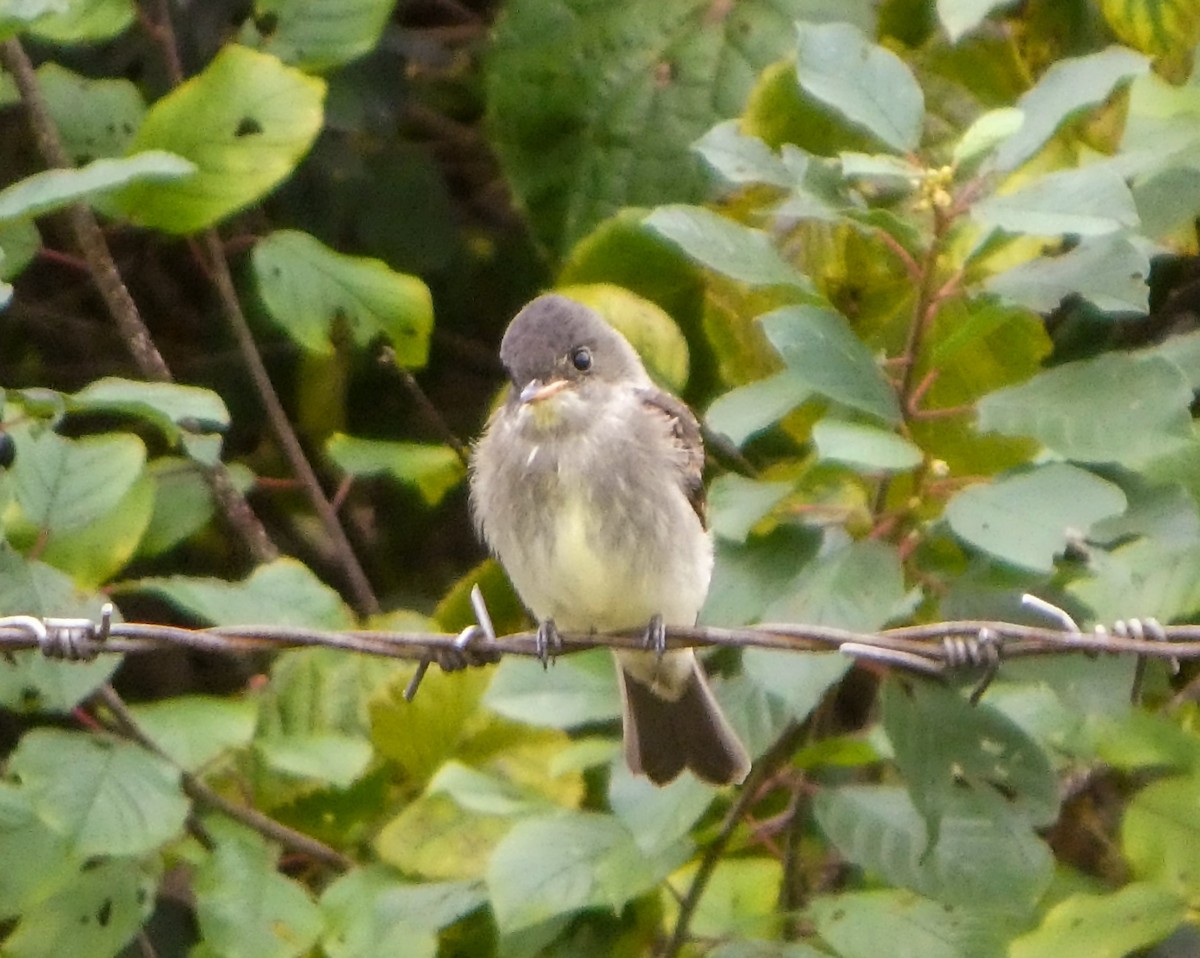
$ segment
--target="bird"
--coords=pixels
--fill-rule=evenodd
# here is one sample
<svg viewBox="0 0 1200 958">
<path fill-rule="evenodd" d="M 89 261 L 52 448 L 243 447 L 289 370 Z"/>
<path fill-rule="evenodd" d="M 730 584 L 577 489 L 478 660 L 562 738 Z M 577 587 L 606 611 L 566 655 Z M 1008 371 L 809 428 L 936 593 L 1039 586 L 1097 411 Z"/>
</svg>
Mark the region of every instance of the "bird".
<svg viewBox="0 0 1200 958">
<path fill-rule="evenodd" d="M 523 603 L 537 620 L 543 650 L 559 632 L 646 630 L 645 650 L 615 650 L 622 703 L 624 754 L 630 770 L 661 786 L 688 768 L 701 780 L 718 785 L 743 782 L 751 765 L 747 751 L 718 704 L 693 649 L 665 650 L 665 625 L 694 626 L 707 594 L 713 567 L 713 548 L 705 517 L 703 438 L 697 419 L 683 402 L 655 385 L 630 342 L 596 312 L 571 298 L 552 293 L 536 297 L 513 317 L 500 343 L 500 358 L 510 380 L 506 394 L 473 447 L 470 472 L 470 507 L 478 533 L 504 568 Z"/>
</svg>

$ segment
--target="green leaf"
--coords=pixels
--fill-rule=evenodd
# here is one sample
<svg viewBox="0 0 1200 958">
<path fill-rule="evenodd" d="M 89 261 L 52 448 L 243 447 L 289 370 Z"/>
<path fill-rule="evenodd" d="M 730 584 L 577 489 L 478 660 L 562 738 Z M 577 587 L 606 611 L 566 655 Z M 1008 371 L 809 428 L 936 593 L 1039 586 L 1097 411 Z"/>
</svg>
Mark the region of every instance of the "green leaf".
<svg viewBox="0 0 1200 958">
<path fill-rule="evenodd" d="M 1003 477 L 989 484 L 975 484 L 963 490 L 948 503 L 945 514 L 951 528 L 957 536 L 974 547 L 999 559 L 1027 569 L 1048 573 L 1054 569 L 1054 556 L 1061 552 L 1069 541 L 1085 535 L 1093 523 L 1123 513 L 1127 500 L 1120 488 L 1083 469 L 1064 463 L 1049 463 L 1029 471 Z"/>
<path fill-rule="evenodd" d="M 1136 882 L 1108 895 L 1074 894 L 1055 905 L 1048 913 L 1040 926 L 1012 942 L 1009 954 L 1012 958 L 1120 958 L 1166 939 L 1184 920 L 1188 911 L 1186 901 L 1173 892 L 1154 884 Z"/>
<path fill-rule="evenodd" d="M 937 9 L 938 17 L 951 42 L 956 43 L 966 34 L 972 32 L 990 13 L 999 8 L 1011 5 L 1014 0 L 937 0 Z"/>
<path fill-rule="evenodd" d="M 215 503 L 210 485 L 201 469 L 193 462 L 179 457 L 163 457 L 150 462 L 147 472 L 154 483 L 154 507 L 147 526 L 138 545 L 138 555 L 149 557 L 161 555 L 192 536 L 206 526 L 215 513 Z"/>
<path fill-rule="evenodd" d="M 71 882 L 78 870 L 80 862 L 69 854 L 67 839 L 49 828 L 39 819 L 30 799 L 28 791 L 4 781 L 0 786 L 0 858 L 6 865 L 0 872 L 0 919 L 14 919 Z"/>
<path fill-rule="evenodd" d="M 181 576 L 147 578 L 124 584 L 121 588 L 155 593 L 193 616 L 216 625 L 246 625 L 259 624 L 280 627 L 290 626 L 333 629 L 349 629 L 353 623 L 353 616 L 334 590 L 322 582 L 304 565 L 293 559 L 283 558 L 260 566 L 247 578 L 239 582 Z"/>
<path fill-rule="evenodd" d="M 1124 236 L 1111 235 L 1086 239 L 1070 251 L 1057 256 L 1040 257 L 1002 272 L 985 280 L 984 289 L 1007 301 L 1038 312 L 1048 313 L 1057 308 L 1065 298 L 1078 295 L 1105 313 L 1145 315 L 1149 310 L 1149 287 L 1150 261 L 1147 253 Z"/>
<path fill-rule="evenodd" d="M 923 461 L 923 451 L 912 442 L 894 433 L 874 426 L 843 421 L 826 417 L 814 425 L 812 435 L 820 460 L 843 463 L 860 472 L 901 472 L 913 469 Z"/>
<path fill-rule="evenodd" d="M 512 819 L 467 811 L 446 795 L 423 795 L 405 806 L 401 812 L 384 825 L 373 843 L 380 859 L 408 874 L 431 879 L 474 879 L 483 873 L 491 853 L 513 826 Z"/>
<path fill-rule="evenodd" d="M 742 661 L 744 674 L 761 691 L 783 705 L 788 715 L 796 721 L 803 721 L 820 703 L 829 689 L 843 677 L 853 663 L 850 657 L 837 653 L 804 653 L 786 652 L 764 649 L 745 649 Z"/>
<path fill-rule="evenodd" d="M 952 160 L 956 166 L 965 166 L 991 153 L 998 145 L 1016 132 L 1024 122 L 1024 114 L 1018 109 L 1010 107 L 1001 107 L 987 112 L 978 117 L 965 131 L 955 144 Z M 983 2 L 994 2 L 994 0 L 983 0 Z M 976 0 L 965 0 L 969 3 Z"/>
<path fill-rule="evenodd" d="M 180 834 L 190 807 L 180 788 L 180 772 L 164 760 L 133 744 L 92 735 L 51 729 L 37 729 L 25 734 L 9 762 L 11 771 L 18 775 L 41 819 L 56 832 L 67 837 L 72 853 L 81 858 L 98 855 L 133 856 L 149 853 Z"/>
<path fill-rule="evenodd" d="M 24 430 L 12 430 L 17 452 L 11 473 L 15 497 L 25 518 L 37 527 L 55 531 L 81 529 L 111 511 L 134 485 L 145 468 L 145 448 L 140 439 L 130 434 L 113 434 L 69 440 L 47 430 L 38 435 Z"/>
<path fill-rule="evenodd" d="M 15 930 L 4 941 L 4 958 L 61 958 L 64 954 L 76 958 L 111 958 L 133 940 L 153 911 L 159 878 L 157 867 L 126 859 L 99 860 L 79 871 L 74 880 L 25 912 Z"/>
<path fill-rule="evenodd" d="M 1194 776 L 1174 777 L 1153 782 L 1139 791 L 1125 809 L 1121 826 L 1121 848 L 1136 877 L 1169 888 L 1191 899 L 1200 889 L 1200 874 L 1195 867 L 1200 850 L 1200 825 L 1196 813 L 1200 797 L 1200 779 Z"/>
<path fill-rule="evenodd" d="M 1025 122 L 1016 133 L 1002 144 L 996 154 L 996 166 L 1003 171 L 1012 170 L 1026 162 L 1050 139 L 1061 126 L 1086 110 L 1101 105 L 1119 84 L 1149 70 L 1148 58 L 1129 50 L 1114 46 L 1100 52 L 1081 57 L 1061 60 L 1050 66 L 1032 89 L 1023 94 L 1016 105 L 1025 115 Z"/>
<path fill-rule="evenodd" d="M 715 542 L 715 560 L 713 577 L 700 620 L 709 625 L 738 626 L 761 621 L 765 608 L 790 591 L 795 578 L 816 553 L 821 543 L 820 533 L 811 527 L 784 523 L 762 536 L 751 538 L 746 544 L 735 544 L 720 538 Z"/>
<path fill-rule="evenodd" d="M 687 0 L 671 5 L 597 4 L 581 0 L 529 0 L 506 8 L 493 33 L 486 75 L 486 98 L 491 138 L 508 179 L 542 243 L 559 255 L 620 207 L 701 201 L 707 194 L 706 175 L 689 145 L 715 123 L 740 114 L 761 70 L 790 53 L 795 19 L 853 19 L 871 29 L 872 6 L 863 0 L 831 6 L 822 0 L 747 0 L 715 8 L 706 0 Z"/>
<path fill-rule="evenodd" d="M 1133 464 L 1180 449 L 1191 437 L 1191 389 L 1177 366 L 1161 357 L 1108 353 L 1091 360 L 1072 362 L 1044 371 L 1024 383 L 996 391 L 983 398 L 978 405 L 978 423 L 980 430 L 1033 438 L 1064 457 L 1085 462 L 1117 462 Z"/>
<path fill-rule="evenodd" d="M 101 411 L 122 413 L 140 418 L 156 426 L 168 441 L 176 442 L 183 432 L 198 433 L 224 432 L 230 422 L 230 414 L 222 398 L 211 390 L 173 383 L 136 381 L 112 377 L 107 377 L 90 384 L 70 397 L 69 408 L 73 411 Z"/>
<path fill-rule="evenodd" d="M 351 475 L 359 476 L 385 473 L 403 484 L 414 486 L 425 502 L 432 506 L 437 505 L 447 493 L 459 485 L 465 473 L 465 467 L 454 450 L 449 447 L 403 442 L 364 439 L 336 433 L 326 442 L 326 452 L 339 468 Z"/>
<path fill-rule="evenodd" d="M 1016 929 L 1012 918 L 994 910 L 970 909 L 947 905 L 905 891 L 888 890 L 845 893 L 821 896 L 812 901 L 809 911 L 820 938 L 835 949 L 840 958 L 879 958 L 884 943 L 889 958 L 1006 958 L 1008 942 Z"/>
<path fill-rule="evenodd" d="M 744 542 L 752 529 L 770 513 L 774 507 L 793 491 L 794 484 L 789 482 L 765 482 L 751 479 L 731 473 L 718 477 L 712 484 L 708 493 L 710 527 L 715 535 L 736 542 Z"/>
<path fill-rule="evenodd" d="M 324 82 L 281 64 L 276 58 L 233 45 L 224 47 L 202 72 L 173 90 L 151 106 L 133 140 L 133 150 L 167 150 L 191 161 L 199 170 L 183 184 L 133 185 L 116 198 L 118 204 L 135 223 L 175 233 L 191 233 L 212 225 L 241 208 L 255 202 L 288 176 L 309 148 L 323 124 Z"/>
<path fill-rule="evenodd" d="M 71 575 L 76 584 L 83 587 L 96 587 L 109 580 L 126 565 L 133 556 L 152 514 L 155 489 L 152 480 L 143 473 L 110 511 L 83 526 L 69 529 L 53 529 L 41 541 L 41 558 L 47 563 Z"/>
<path fill-rule="evenodd" d="M 916 680 L 908 684 L 894 679 L 883 685 L 883 726 L 891 742 L 911 798 L 935 837 L 942 817 L 960 810 L 965 797 L 970 799 L 972 814 L 1014 815 L 1037 827 L 1049 826 L 1057 818 L 1060 800 L 1057 777 L 1045 752 L 1024 731 L 1004 715 L 984 703 L 973 705 L 955 690 L 930 681 Z"/>
<path fill-rule="evenodd" d="M 376 958 L 382 954 L 418 958 L 433 958 L 437 953 L 436 931 L 455 922 L 483 905 L 486 900 L 480 882 L 409 883 L 388 869 L 378 866 L 367 866 L 350 871 L 333 882 L 322 894 L 319 904 L 327 925 L 322 939 L 323 952 L 331 958 Z"/>
<path fill-rule="evenodd" d="M 224 753 L 248 745 L 253 735 L 257 716 L 257 706 L 253 701 L 198 695 L 188 695 L 130 707 L 139 728 L 178 765 L 190 772 L 196 772 Z"/>
<path fill-rule="evenodd" d="M 767 609 L 763 616 L 766 620 L 828 626 L 860 631 L 874 631 L 903 610 L 906 600 L 903 571 L 895 547 L 872 539 L 848 544 L 807 564 L 782 598 Z"/>
<path fill-rule="evenodd" d="M 1108 24 L 1121 41 L 1145 53 L 1158 57 L 1169 57 L 1173 55 L 1190 54 L 1200 36 L 1200 10 L 1188 0 L 1101 0 L 1099 6 Z"/>
<path fill-rule="evenodd" d="M 655 886 L 677 863 L 676 856 L 665 854 L 650 860 L 638 849 L 627 829 L 614 817 L 592 813 L 559 814 L 523 820 L 507 834 L 495 850 L 488 865 L 486 883 L 496 920 L 501 932 L 511 932 L 590 907 L 606 906 L 618 910 L 628 901 Z"/>
<path fill-rule="evenodd" d="M 612 765 L 608 788 L 609 805 L 613 813 L 630 832 L 634 840 L 647 856 L 653 856 L 686 839 L 692 827 L 712 804 L 715 789 L 690 775 L 682 775 L 664 786 L 656 786 L 643 776 L 635 776 L 621 760 Z"/>
<path fill-rule="evenodd" d="M 725 182 L 738 185 L 760 183 L 787 189 L 794 185 L 796 178 L 777 153 L 760 138 L 742 133 L 738 120 L 728 120 L 714 126 L 693 144 L 693 148 Z"/>
<path fill-rule="evenodd" d="M 271 316 L 296 342 L 316 354 L 332 354 L 334 338 L 347 336 L 361 349 L 369 346 L 382 336 L 394 348 L 399 365 L 416 368 L 425 365 L 433 319 L 432 299 L 428 288 L 418 278 L 393 271 L 379 260 L 336 253 L 305 232 L 283 230 L 272 233 L 256 245 L 252 258 L 259 291 Z"/>
<path fill-rule="evenodd" d="M 441 766 L 426 788 L 426 795 L 448 795 L 462 809 L 476 814 L 513 817 L 547 811 L 549 805 L 544 796 L 497 776 L 476 770 L 455 760 L 450 760 Z"/>
<path fill-rule="evenodd" d="M 130 0 L 69 0 L 63 12 L 37 20 L 31 27 L 30 32 L 41 39 L 66 45 L 97 42 L 110 39 L 125 31 L 133 22 L 135 15 L 134 3 Z"/>
<path fill-rule="evenodd" d="M 69 0 L 9 0 L 0 14 L 0 39 L 4 39 L 21 31 L 39 19 L 63 12 L 68 8 Z"/>
<path fill-rule="evenodd" d="M 982 225 L 1017 233 L 1044 236 L 1066 234 L 1093 236 L 1139 227 L 1139 220 L 1133 196 L 1123 178 L 1108 166 L 1096 165 L 1089 167 L 1053 172 L 1037 178 L 1013 192 L 989 197 L 971 207 L 971 217 Z"/>
<path fill-rule="evenodd" d="M 651 230 L 677 245 L 688 255 L 704 266 L 751 286 L 793 286 L 807 293 L 815 292 L 811 280 L 782 258 L 766 232 L 749 227 L 704 208 L 678 205 L 662 205 L 656 209 L 643 220 Z"/>
<path fill-rule="evenodd" d="M 783 307 L 760 317 L 758 321 L 763 331 L 786 365 L 788 372 L 814 391 L 830 399 L 889 423 L 899 422 L 899 406 L 894 392 L 879 368 L 871 351 L 853 331 L 844 317 L 830 309 L 805 305 Z"/>
<path fill-rule="evenodd" d="M 818 824 L 844 857 L 891 884 L 906 887 L 943 902 L 968 907 L 991 901 L 1015 912 L 1031 909 L 1047 888 L 1055 863 L 1049 849 L 1022 819 L 995 813 L 995 808 L 963 806 L 950 811 L 942 818 L 936 843 L 930 842 L 926 823 L 902 788 L 875 786 L 853 786 L 819 791 L 813 804 Z"/>
<path fill-rule="evenodd" d="M 778 929 L 782 921 L 778 906 L 778 890 L 783 879 L 781 864 L 777 859 L 765 857 L 725 858 L 717 864 L 710 876 L 692 917 L 689 930 L 699 938 L 710 940 L 743 938 L 751 929 L 769 933 Z M 676 876 L 689 888 L 695 879 L 698 864 L 691 864 Z M 774 952 L 775 958 L 786 956 L 787 952 Z M 721 952 L 709 952 L 710 957 Z"/>
<path fill-rule="evenodd" d="M 96 160 L 79 169 L 52 169 L 31 175 L 0 191 L 0 222 L 39 216 L 74 202 L 140 181 L 168 181 L 191 177 L 197 169 L 188 160 L 160 149 L 149 149 L 126 158 Z"/>
<path fill-rule="evenodd" d="M 620 713 L 620 703 L 610 655 L 605 649 L 561 658 L 550 671 L 535 661 L 510 657 L 503 660 L 497 668 L 483 701 L 488 708 L 508 718 L 538 726 L 566 729 L 616 718 Z"/>
<path fill-rule="evenodd" d="M 1169 550 L 1152 540 L 1143 539 L 1118 548 L 1110 554 L 1098 553 L 1088 576 L 1072 583 L 1068 592 L 1090 609 L 1094 621 L 1108 622 L 1135 617 L 1153 617 L 1165 621 L 1187 621 L 1200 612 L 1200 549 Z"/>
<path fill-rule="evenodd" d="M 309 71 L 320 72 L 351 61 L 368 53 L 375 47 L 393 9 L 394 0 L 284 0 L 256 0 L 254 23 L 255 46 L 264 52 L 273 54 L 285 62 Z"/>
<path fill-rule="evenodd" d="M 436 931 L 440 924 L 430 920 L 429 911 L 448 912 L 455 917 L 470 911 L 483 901 L 482 893 L 469 883 L 461 882 L 428 885 L 408 884 L 388 869 L 375 866 L 351 870 L 331 884 L 321 896 L 320 907 L 326 926 L 322 938 L 322 953 L 331 958 L 372 958 L 379 955 L 411 955 L 415 958 L 435 958 L 437 951 Z"/>
<path fill-rule="evenodd" d="M 704 419 L 709 428 L 726 436 L 737 446 L 741 446 L 749 438 L 771 427 L 791 411 L 814 395 L 814 390 L 803 379 L 786 370 L 769 377 L 732 390 L 718 397 L 708 409 Z"/>
<path fill-rule="evenodd" d="M 136 85 L 127 79 L 90 79 L 50 61 L 42 64 L 37 70 L 38 80 L 49 111 L 62 138 L 64 149 L 78 166 L 102 157 L 117 157 L 124 154 L 145 113 L 145 103 Z M 131 13 L 133 7 L 125 0 L 120 0 Z"/>
<path fill-rule="evenodd" d="M 861 31 L 847 22 L 818 25 L 798 23 L 797 76 L 801 87 L 813 97 L 842 114 L 898 153 L 912 151 L 919 143 L 924 115 L 924 96 L 914 76 L 901 59 L 889 50 L 870 43 Z"/>
<path fill-rule="evenodd" d="M 15 279 L 33 259 L 41 247 L 41 237 L 35 224 L 27 219 L 0 223 L 0 281 Z"/>
<path fill-rule="evenodd" d="M 301 885 L 277 872 L 277 852 L 259 836 L 245 828 L 212 818 L 205 823 L 216 839 L 216 846 L 195 871 L 193 886 L 196 897 L 196 915 L 203 941 L 223 958 L 296 958 L 307 954 L 319 936 L 322 924 L 318 909 Z"/>
<path fill-rule="evenodd" d="M 366 739 L 372 729 L 369 708 L 372 697 L 385 691 L 407 667 L 391 661 L 368 656 L 349 656 L 337 648 L 290 649 L 278 655 L 271 666 L 271 681 L 259 698 L 257 734 L 264 740 L 279 742 L 291 738 L 306 743 L 330 735 Z M 427 628 L 428 620 L 418 619 L 421 628 Z M 402 628 L 401 623 L 387 623 Z"/>
<path fill-rule="evenodd" d="M 254 743 L 256 749 L 270 769 L 292 776 L 316 780 L 340 788 L 348 788 L 365 773 L 372 757 L 371 745 L 361 738 L 327 733 L 307 736 L 290 735 L 286 737 L 259 736 Z"/>
<path fill-rule="evenodd" d="M 19 714 L 37 711 L 67 712 L 109 678 L 121 662 L 119 655 L 103 655 L 91 662 L 65 662 L 51 660 L 40 651 L 16 652 L 0 671 L 0 705 Z M 0 544 L 0 607 L 7 614 L 42 616 L 87 617 L 97 620 L 105 597 L 81 591 L 67 574 L 40 562 L 26 560 L 7 544 Z"/>
<path fill-rule="evenodd" d="M 368 703 L 372 741 L 378 751 L 399 766 L 410 780 L 419 783 L 427 782 L 446 760 L 458 754 L 462 745 L 481 725 L 479 703 L 490 676 L 481 670 L 455 675 L 432 671 L 422 682 L 420 694 L 410 702 L 402 696 L 413 669 L 405 668 L 396 672 L 390 682 L 373 696 Z"/>
</svg>

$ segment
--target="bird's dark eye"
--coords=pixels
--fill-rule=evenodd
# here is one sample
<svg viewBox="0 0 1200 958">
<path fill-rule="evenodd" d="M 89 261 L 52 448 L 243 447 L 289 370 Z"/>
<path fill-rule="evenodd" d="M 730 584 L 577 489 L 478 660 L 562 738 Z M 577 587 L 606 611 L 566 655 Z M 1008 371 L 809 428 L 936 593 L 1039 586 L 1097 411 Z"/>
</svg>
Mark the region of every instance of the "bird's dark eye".
<svg viewBox="0 0 1200 958">
<path fill-rule="evenodd" d="M 572 351 L 570 358 L 575 369 L 581 372 L 585 372 L 591 368 L 592 362 L 592 356 L 590 350 L 585 347 L 579 347 Z"/>
</svg>

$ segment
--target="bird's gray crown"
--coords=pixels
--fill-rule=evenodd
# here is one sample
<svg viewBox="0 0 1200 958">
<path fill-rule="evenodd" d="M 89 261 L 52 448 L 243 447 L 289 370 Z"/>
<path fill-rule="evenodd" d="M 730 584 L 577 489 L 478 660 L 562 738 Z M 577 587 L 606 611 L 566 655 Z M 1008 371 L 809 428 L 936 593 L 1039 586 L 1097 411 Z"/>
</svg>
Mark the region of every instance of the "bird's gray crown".
<svg viewBox="0 0 1200 958">
<path fill-rule="evenodd" d="M 626 380 L 645 381 L 647 376 L 639 358 L 626 339 L 591 309 L 569 298 L 555 294 L 546 294 L 535 299 L 523 308 L 511 322 L 501 342 L 500 357 L 517 390 L 535 380 L 544 382 L 559 378 L 574 382 L 589 378 L 613 381 Z M 590 351 L 591 365 L 586 371 L 578 369 L 572 359 L 578 349 Z"/>
</svg>

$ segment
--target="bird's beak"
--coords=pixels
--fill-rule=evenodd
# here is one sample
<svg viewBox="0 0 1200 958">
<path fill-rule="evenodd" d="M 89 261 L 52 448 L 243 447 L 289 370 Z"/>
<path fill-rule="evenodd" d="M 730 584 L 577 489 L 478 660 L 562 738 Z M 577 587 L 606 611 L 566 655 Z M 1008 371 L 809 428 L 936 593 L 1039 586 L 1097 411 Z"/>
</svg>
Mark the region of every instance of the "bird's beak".
<svg viewBox="0 0 1200 958">
<path fill-rule="evenodd" d="M 533 380 L 520 390 L 519 399 L 522 404 L 531 404 L 538 403 L 551 397 L 566 389 L 570 385 L 566 379 L 553 379 L 546 382 L 538 380 Z"/>
</svg>

